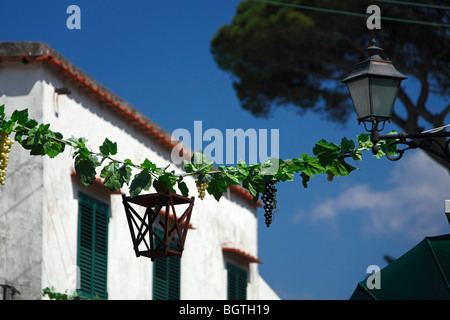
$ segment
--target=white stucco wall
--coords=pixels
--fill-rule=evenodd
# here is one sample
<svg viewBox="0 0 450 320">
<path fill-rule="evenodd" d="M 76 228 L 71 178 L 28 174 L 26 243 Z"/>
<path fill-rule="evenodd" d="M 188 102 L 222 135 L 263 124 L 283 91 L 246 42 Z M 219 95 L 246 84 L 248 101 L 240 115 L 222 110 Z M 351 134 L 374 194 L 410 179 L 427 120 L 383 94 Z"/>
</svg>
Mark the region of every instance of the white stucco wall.
<svg viewBox="0 0 450 320">
<path fill-rule="evenodd" d="M 151 299 L 153 270 L 150 258 L 135 257 L 120 195 L 111 195 L 100 188 L 85 188 L 71 175 L 73 164 L 70 148 L 54 159 L 29 156 L 20 146 L 15 145 L 11 153 L 7 177 L 6 187 L 0 189 L 0 282 L 11 281 L 23 292 L 21 297 L 27 299 L 38 299 L 42 288 L 53 285 L 59 292 L 72 292 L 76 285 L 78 202 L 78 192 L 82 191 L 109 204 L 111 214 L 109 226 L 108 253 L 108 299 Z M 113 112 L 67 80 L 41 64 L 6 63 L 0 71 L 0 104 L 5 104 L 7 108 L 20 109 L 28 108 L 32 117 L 44 123 L 50 123 L 53 130 L 61 132 L 66 139 L 71 136 L 88 138 L 91 150 L 97 150 L 106 137 L 118 143 L 117 159 L 131 158 L 135 163 L 141 163 L 146 157 L 163 168 L 170 163 L 170 154 Z M 231 193 L 221 199 L 219 203 L 209 195 L 202 201 L 198 199 L 194 180 L 188 177 L 187 182 L 192 195 L 196 197 L 191 223 L 194 229 L 189 230 L 181 264 L 181 299 L 226 299 L 227 276 L 226 262 L 235 258 L 223 255 L 222 247 L 234 247 L 257 257 L 257 223 L 256 210 L 252 205 Z M 249 270 L 248 299 L 273 299 L 278 297 L 258 274 L 258 264 L 244 264 L 238 260 L 232 262 Z M 59 95 L 56 103 L 54 88 L 69 87 L 71 95 Z"/>
<path fill-rule="evenodd" d="M 43 159 L 38 157 L 30 157 L 27 151 L 15 143 L 10 151 L 10 159 L 7 171 L 6 186 L 0 186 L 0 284 L 8 284 L 18 288 L 20 292 L 25 292 L 25 296 L 31 299 L 39 299 L 41 295 L 42 233 L 43 179 L 42 171 L 43 167 Z M 31 66 L 25 71 L 20 63 L 11 63 L 8 69 L 0 69 L 0 103 L 19 109 L 24 109 L 23 105 L 29 106 L 32 117 L 38 120 L 42 120 L 42 86 L 38 79 L 42 77 L 42 68 Z M 12 110 L 8 109 L 7 114 L 11 114 Z"/>
</svg>

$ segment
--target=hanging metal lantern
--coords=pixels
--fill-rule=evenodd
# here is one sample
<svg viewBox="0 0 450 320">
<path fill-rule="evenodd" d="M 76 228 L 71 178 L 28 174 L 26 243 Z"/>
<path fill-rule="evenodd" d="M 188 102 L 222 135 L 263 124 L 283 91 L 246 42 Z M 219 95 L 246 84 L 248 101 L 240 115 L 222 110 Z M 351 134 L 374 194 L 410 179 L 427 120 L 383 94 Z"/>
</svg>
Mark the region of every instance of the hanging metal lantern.
<svg viewBox="0 0 450 320">
<path fill-rule="evenodd" d="M 376 41 L 372 39 L 372 45 L 365 50 L 368 54 L 368 58 L 356 65 L 354 70 L 349 76 L 341 81 L 347 84 L 358 117 L 358 121 L 364 123 L 371 122 L 374 129 L 377 129 L 377 125 L 386 121 L 390 121 L 395 101 L 398 95 L 401 81 L 407 78 L 394 67 L 391 61 L 381 58 L 382 49 L 376 46 Z"/>
<path fill-rule="evenodd" d="M 123 203 L 125 210 L 135 253 L 137 257 L 144 256 L 150 258 L 153 262 L 155 258 L 173 256 L 181 257 L 182 254 L 194 203 L 194 197 L 188 198 L 169 191 L 168 192 L 140 195 L 133 198 L 123 195 Z M 182 214 L 176 213 L 176 207 L 184 212 Z"/>
</svg>

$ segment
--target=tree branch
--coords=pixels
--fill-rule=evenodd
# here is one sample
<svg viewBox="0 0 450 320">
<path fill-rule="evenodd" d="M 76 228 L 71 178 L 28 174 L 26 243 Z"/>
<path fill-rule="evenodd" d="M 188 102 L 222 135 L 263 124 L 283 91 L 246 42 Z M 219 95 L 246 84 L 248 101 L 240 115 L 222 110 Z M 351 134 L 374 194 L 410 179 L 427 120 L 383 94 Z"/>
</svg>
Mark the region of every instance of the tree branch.
<svg viewBox="0 0 450 320">
<path fill-rule="evenodd" d="M 420 115 L 421 116 L 427 121 L 435 127 L 437 127 L 443 125 L 440 120 L 440 117 L 433 115 L 426 107 L 426 103 L 428 99 L 429 95 L 429 87 L 427 71 L 426 71 L 424 72 L 423 72 L 419 79 L 419 80 L 421 84 L 421 91 L 417 101 L 417 109 Z"/>
<path fill-rule="evenodd" d="M 392 121 L 398 125 L 403 129 L 406 131 L 406 120 L 402 119 L 398 114 L 393 111 L 392 115 L 391 116 Z"/>
<path fill-rule="evenodd" d="M 417 131 L 417 125 L 418 115 L 417 110 L 414 104 L 411 99 L 402 88 L 400 88 L 398 97 L 402 102 L 406 109 L 408 115 L 406 120 L 404 120 L 402 124 L 403 124 L 402 128 L 406 131 L 408 132 L 412 132 Z"/>
<path fill-rule="evenodd" d="M 412 100 L 411 99 L 402 88 L 401 89 L 400 87 L 398 96 L 400 100 L 401 100 L 408 112 L 408 114 L 413 113 L 417 113 L 415 106 Z"/>
<path fill-rule="evenodd" d="M 450 110 L 450 102 L 444 109 L 438 116 L 439 116 L 442 122 L 444 122 L 445 119 L 448 114 L 449 114 Z"/>
</svg>

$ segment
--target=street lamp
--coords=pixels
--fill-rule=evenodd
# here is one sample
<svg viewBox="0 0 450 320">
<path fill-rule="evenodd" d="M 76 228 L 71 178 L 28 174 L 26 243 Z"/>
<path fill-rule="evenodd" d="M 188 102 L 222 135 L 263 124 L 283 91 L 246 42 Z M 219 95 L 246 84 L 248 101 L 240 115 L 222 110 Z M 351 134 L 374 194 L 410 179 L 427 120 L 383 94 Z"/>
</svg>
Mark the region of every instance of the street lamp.
<svg viewBox="0 0 450 320">
<path fill-rule="evenodd" d="M 354 70 L 349 76 L 341 81 L 347 85 L 357 114 L 359 123 L 363 123 L 366 130 L 371 133 L 371 140 L 373 144 L 372 151 L 375 155 L 379 152 L 377 143 L 381 140 L 390 140 L 386 146 L 387 150 L 393 145 L 404 144 L 409 146 L 402 150 L 396 149 L 396 158 L 386 152 L 388 159 L 395 161 L 400 159 L 405 151 L 410 149 L 414 149 L 418 147 L 434 154 L 450 162 L 449 143 L 450 139 L 443 145 L 435 138 L 450 137 L 450 132 L 426 133 L 416 133 L 412 134 L 406 133 L 383 135 L 378 134 L 384 129 L 386 121 L 390 122 L 394 106 L 400 87 L 401 81 L 408 78 L 400 73 L 393 65 L 391 61 L 385 60 L 380 56 L 383 49 L 377 46 L 373 38 L 372 45 L 365 50 L 368 54 L 368 58 L 356 65 Z M 406 139 L 420 139 L 419 142 Z M 370 123 L 371 127 L 367 127 L 366 123 Z"/>
<path fill-rule="evenodd" d="M 352 73 L 341 82 L 347 84 L 360 123 L 371 122 L 374 129 L 378 129 L 378 124 L 383 122 L 383 128 L 385 121 L 390 121 L 395 101 L 397 97 L 401 81 L 407 78 L 394 67 L 391 61 L 382 59 L 380 55 L 383 50 L 375 45 L 375 41 L 373 38 L 372 45 L 364 50 L 369 54 L 368 58 L 356 65 Z"/>
</svg>

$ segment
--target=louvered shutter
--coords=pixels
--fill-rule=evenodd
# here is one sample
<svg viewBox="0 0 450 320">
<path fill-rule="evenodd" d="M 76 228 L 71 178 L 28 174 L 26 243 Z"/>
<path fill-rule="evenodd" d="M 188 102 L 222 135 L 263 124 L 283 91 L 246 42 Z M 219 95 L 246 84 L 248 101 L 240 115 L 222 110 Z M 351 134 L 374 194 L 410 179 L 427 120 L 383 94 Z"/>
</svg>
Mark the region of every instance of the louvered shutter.
<svg viewBox="0 0 450 320">
<path fill-rule="evenodd" d="M 78 249 L 78 265 L 80 269 L 80 294 L 84 297 L 89 298 L 98 296 L 103 299 L 107 299 L 107 247 L 109 214 L 109 206 L 106 204 L 82 193 L 79 193 L 79 216 Z"/>
<path fill-rule="evenodd" d="M 153 265 L 154 269 L 153 284 L 153 300 L 166 300 L 168 299 L 167 295 L 169 283 L 167 277 L 167 272 L 168 258 L 159 258 L 154 261 Z"/>
<path fill-rule="evenodd" d="M 173 256 L 168 258 L 168 278 L 169 282 L 168 295 L 168 300 L 179 300 L 180 298 L 180 258 L 175 256 Z M 169 248 L 171 247 L 170 245 Z"/>
<path fill-rule="evenodd" d="M 247 284 L 247 273 L 246 271 L 228 263 L 227 265 L 228 291 L 228 300 L 246 300 Z"/>
<path fill-rule="evenodd" d="M 153 264 L 154 271 L 153 274 L 153 300 L 180 300 L 180 262 L 181 262 L 179 257 L 172 256 L 165 258 L 156 258 Z M 156 248 L 159 244 L 159 239 L 155 237 L 155 242 Z M 162 237 L 162 232 L 157 231 L 159 236 Z M 173 244 L 169 244 L 169 248 L 172 248 Z"/>
</svg>

